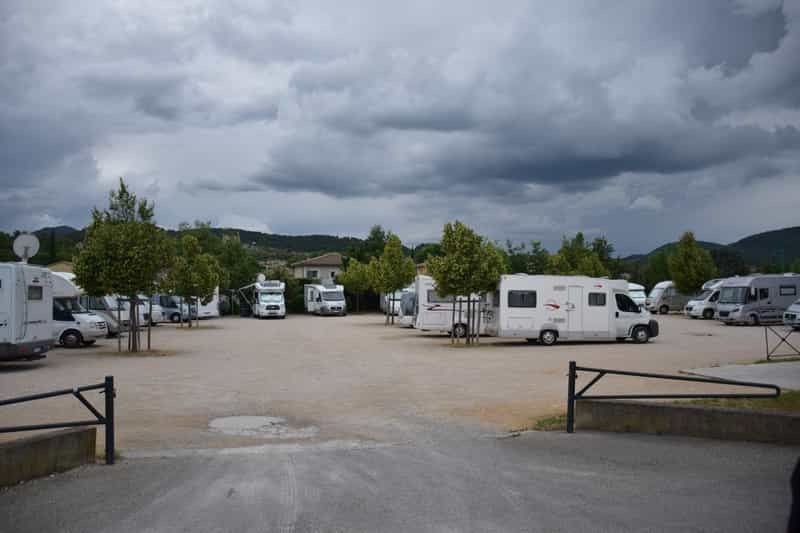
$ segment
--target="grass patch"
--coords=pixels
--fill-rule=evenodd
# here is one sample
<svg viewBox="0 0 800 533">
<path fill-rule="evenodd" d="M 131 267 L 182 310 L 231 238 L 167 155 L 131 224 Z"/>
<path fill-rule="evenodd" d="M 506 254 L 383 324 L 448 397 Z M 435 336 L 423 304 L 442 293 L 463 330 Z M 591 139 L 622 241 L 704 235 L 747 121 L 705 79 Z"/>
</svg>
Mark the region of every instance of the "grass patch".
<svg viewBox="0 0 800 533">
<path fill-rule="evenodd" d="M 736 398 L 718 399 L 705 399 L 693 400 L 679 403 L 694 405 L 733 408 L 759 410 L 765 410 L 795 413 L 800 412 L 800 391 L 782 391 L 780 397 L 776 398 L 763 398 L 741 399 Z"/>
<path fill-rule="evenodd" d="M 116 351 L 112 351 L 98 352 L 97 355 L 105 356 L 128 357 L 170 357 L 178 354 L 180 352 L 173 350 L 163 350 L 155 349 L 147 350 L 143 349 L 138 352 L 131 352 L 125 351 L 123 346 L 123 351 L 120 352 Z"/>
<path fill-rule="evenodd" d="M 566 414 L 561 414 L 559 415 L 551 416 L 539 419 L 533 422 L 532 426 L 512 430 L 511 433 L 517 433 L 525 431 L 566 431 Z"/>
</svg>

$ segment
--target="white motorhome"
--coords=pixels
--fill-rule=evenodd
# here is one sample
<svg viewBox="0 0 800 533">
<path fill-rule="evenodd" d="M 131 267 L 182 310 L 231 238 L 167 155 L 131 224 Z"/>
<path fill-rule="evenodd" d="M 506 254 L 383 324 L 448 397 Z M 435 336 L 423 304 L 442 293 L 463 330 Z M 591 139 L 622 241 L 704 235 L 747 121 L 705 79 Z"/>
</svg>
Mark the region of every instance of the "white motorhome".
<svg viewBox="0 0 800 533">
<path fill-rule="evenodd" d="M 631 339 L 638 343 L 645 343 L 659 334 L 659 325 L 628 296 L 628 283 L 624 280 L 614 280 L 576 276 L 557 276 L 516 274 L 501 276 L 498 288 L 491 296 L 486 330 L 488 334 L 499 337 L 522 338 L 532 342 L 537 340 L 544 345 L 551 345 L 560 340 L 579 341 L 595 340 L 602 341 Z"/>
<path fill-rule="evenodd" d="M 111 296 L 93 297 L 82 293 L 78 300 L 83 307 L 102 318 L 106 323 L 109 336 L 115 336 L 119 334 L 121 329 L 127 328 L 129 321 L 128 310 L 122 309 L 121 305 L 118 311 L 116 298 Z M 122 328 L 119 326 L 122 322 Z"/>
<path fill-rule="evenodd" d="M 795 330 L 800 330 L 800 299 L 799 299 L 788 307 L 784 313 L 783 317 L 783 321 L 784 325 L 791 327 Z"/>
<path fill-rule="evenodd" d="M 173 323 L 187 322 L 194 318 L 193 309 L 190 305 L 177 296 L 166 294 L 156 294 L 152 296 L 151 301 L 161 307 L 166 319 Z"/>
<path fill-rule="evenodd" d="M 672 311 L 682 311 L 690 299 L 690 296 L 678 292 L 672 281 L 663 281 L 656 284 L 651 291 L 646 300 L 646 307 L 650 312 L 655 313 L 667 314 Z"/>
<path fill-rule="evenodd" d="M 408 327 L 414 327 L 416 315 L 417 303 L 417 298 L 415 285 L 412 284 L 408 291 L 403 292 L 398 313 L 397 318 L 399 324 Z"/>
<path fill-rule="evenodd" d="M 684 309 L 684 314 L 692 318 L 712 319 L 715 315 L 722 285 L 723 280 L 712 280 L 703 284 L 702 292 L 687 303 Z"/>
<path fill-rule="evenodd" d="M 0 361 L 25 360 L 42 359 L 53 344 L 53 338 L 51 325 L 53 305 L 52 296 L 52 281 L 50 271 L 44 268 L 21 263 L 0 263 Z"/>
<path fill-rule="evenodd" d="M 304 287 L 304 305 L 307 312 L 320 315 L 337 315 L 342 316 L 346 315 L 346 304 L 343 285 L 306 284 Z"/>
<path fill-rule="evenodd" d="M 253 287 L 254 300 L 252 306 L 252 313 L 254 317 L 261 318 L 274 317 L 284 319 L 286 315 L 285 288 L 285 283 L 277 280 L 267 280 L 256 282 Z"/>
<path fill-rule="evenodd" d="M 728 278 L 723 282 L 717 307 L 717 318 L 726 324 L 742 324 L 757 325 L 763 323 L 778 323 L 782 321 L 784 312 L 797 298 L 800 291 L 800 274 L 788 273 Z"/>
<path fill-rule="evenodd" d="M 435 331 L 450 334 L 455 323 L 455 335 L 462 338 L 467 334 L 469 318 L 466 302 L 466 296 L 461 297 L 441 296 L 436 291 L 436 284 L 431 276 L 423 275 L 418 275 L 415 280 L 416 306 L 416 312 L 414 324 L 414 328 L 423 331 Z M 485 314 L 479 318 L 479 334 L 486 334 L 486 325 Z M 479 299 L 479 295 L 472 294 L 473 301 Z M 478 307 L 484 307 L 482 302 Z"/>
<path fill-rule="evenodd" d="M 156 325 L 159 323 L 165 322 L 168 320 L 166 312 L 162 306 L 158 302 L 153 302 L 152 297 L 140 293 L 138 296 L 139 302 L 138 307 L 140 311 L 139 319 L 138 323 L 146 325 L 147 321 L 144 317 L 149 317 L 151 325 Z"/>
<path fill-rule="evenodd" d="M 641 308 L 639 309 L 644 309 L 646 304 L 646 298 L 647 298 L 644 286 L 636 283 L 628 282 L 628 294 L 631 299 Z"/>
<path fill-rule="evenodd" d="M 199 319 L 216 318 L 220 317 L 220 310 L 219 287 L 216 287 L 213 295 L 211 301 L 206 304 L 200 302 L 197 314 Z"/>
<path fill-rule="evenodd" d="M 101 317 L 89 311 L 80 304 L 78 300 L 82 292 L 64 273 L 53 272 L 52 279 L 53 288 L 52 319 L 51 325 L 54 339 L 62 345 L 69 348 L 75 348 L 84 345 L 94 344 L 97 339 L 107 336 L 108 330 L 106 323 Z"/>
</svg>

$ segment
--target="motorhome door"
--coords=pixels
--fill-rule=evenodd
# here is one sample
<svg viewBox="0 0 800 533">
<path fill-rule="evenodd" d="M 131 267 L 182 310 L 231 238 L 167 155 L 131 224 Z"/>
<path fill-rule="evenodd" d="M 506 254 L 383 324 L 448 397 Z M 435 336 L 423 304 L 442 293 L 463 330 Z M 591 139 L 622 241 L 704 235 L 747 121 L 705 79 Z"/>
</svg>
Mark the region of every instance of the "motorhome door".
<svg viewBox="0 0 800 533">
<path fill-rule="evenodd" d="M 615 330 L 617 338 L 623 338 L 629 336 L 632 325 L 641 318 L 641 312 L 639 308 L 627 294 L 617 292 L 614 295 L 615 300 L 614 304 L 616 309 L 614 313 Z"/>
<path fill-rule="evenodd" d="M 583 337 L 584 326 L 583 323 L 583 287 L 579 286 L 568 286 L 568 298 L 566 306 L 567 316 L 567 331 L 569 339 L 578 339 Z"/>
</svg>

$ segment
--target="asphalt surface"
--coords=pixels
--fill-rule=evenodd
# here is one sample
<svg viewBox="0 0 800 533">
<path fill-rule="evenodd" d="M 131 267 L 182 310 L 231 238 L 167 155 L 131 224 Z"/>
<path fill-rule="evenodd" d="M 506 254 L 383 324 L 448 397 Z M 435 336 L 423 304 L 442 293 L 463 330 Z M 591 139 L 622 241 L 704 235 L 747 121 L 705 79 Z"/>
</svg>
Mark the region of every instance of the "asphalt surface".
<svg viewBox="0 0 800 533">
<path fill-rule="evenodd" d="M 112 467 L 92 466 L 21 485 L 0 493 L 0 529 L 4 532 L 163 532 L 458 531 L 759 531 L 784 531 L 790 503 L 789 478 L 800 448 L 682 438 L 578 432 L 574 434 L 530 432 L 514 438 L 468 435 L 443 430 L 415 442 L 383 443 L 335 441 L 310 445 L 280 444 L 225 450 L 186 450 L 124 460 Z"/>
<path fill-rule="evenodd" d="M 800 390 L 800 360 L 790 362 L 778 362 L 767 364 L 731 365 L 707 368 L 696 368 L 686 372 L 696 375 L 759 383 L 773 384 L 787 390 Z"/>
</svg>

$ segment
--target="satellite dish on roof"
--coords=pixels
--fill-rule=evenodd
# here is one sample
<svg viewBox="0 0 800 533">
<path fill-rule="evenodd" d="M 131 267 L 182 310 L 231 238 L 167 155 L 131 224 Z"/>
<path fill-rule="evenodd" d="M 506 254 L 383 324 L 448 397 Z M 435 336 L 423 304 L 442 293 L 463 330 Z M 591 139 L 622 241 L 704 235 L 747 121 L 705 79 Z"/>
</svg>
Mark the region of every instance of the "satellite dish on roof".
<svg viewBox="0 0 800 533">
<path fill-rule="evenodd" d="M 257 276 L 257 282 L 262 283 L 266 280 L 266 278 L 265 274 L 261 273 L 260 272 Z"/>
<path fill-rule="evenodd" d="M 40 247 L 38 239 L 34 234 L 22 233 L 14 239 L 13 248 L 15 254 L 19 257 L 22 262 L 27 263 L 28 259 L 29 259 L 36 255 Z"/>
</svg>

